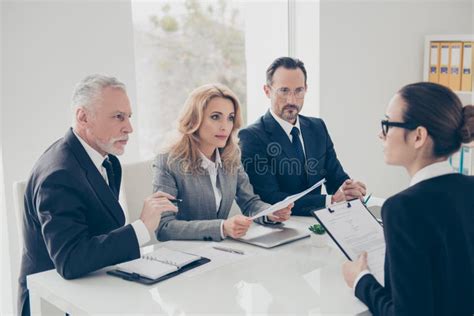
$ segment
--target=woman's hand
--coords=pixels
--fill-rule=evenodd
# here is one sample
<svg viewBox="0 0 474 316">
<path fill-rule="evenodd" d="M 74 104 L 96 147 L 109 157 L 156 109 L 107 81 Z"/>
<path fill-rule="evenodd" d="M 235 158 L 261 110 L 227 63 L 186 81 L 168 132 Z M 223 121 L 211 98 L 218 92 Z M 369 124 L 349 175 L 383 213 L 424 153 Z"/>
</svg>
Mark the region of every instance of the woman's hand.
<svg viewBox="0 0 474 316">
<path fill-rule="evenodd" d="M 356 261 L 347 261 L 343 264 L 342 269 L 343 275 L 345 280 L 347 284 L 350 288 L 353 288 L 354 284 L 355 281 L 360 272 L 361 272 L 368 269 L 367 258 L 367 252 L 363 252 L 358 258 Z"/>
<path fill-rule="evenodd" d="M 243 215 L 236 215 L 224 221 L 223 228 L 224 234 L 226 237 L 239 238 L 245 235 L 249 228 L 252 223 L 252 221 L 250 218 Z"/>
<path fill-rule="evenodd" d="M 285 208 L 278 210 L 267 216 L 268 219 L 274 222 L 283 222 L 289 219 L 291 215 L 291 210 L 294 205 L 294 203 L 292 203 Z"/>
</svg>

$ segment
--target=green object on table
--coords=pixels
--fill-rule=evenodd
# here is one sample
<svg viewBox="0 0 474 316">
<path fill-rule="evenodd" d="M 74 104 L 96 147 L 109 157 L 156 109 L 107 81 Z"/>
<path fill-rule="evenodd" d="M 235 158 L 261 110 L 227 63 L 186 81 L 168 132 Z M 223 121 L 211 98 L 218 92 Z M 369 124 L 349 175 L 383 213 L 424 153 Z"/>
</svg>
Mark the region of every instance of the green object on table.
<svg viewBox="0 0 474 316">
<path fill-rule="evenodd" d="M 319 224 L 315 224 L 311 226 L 310 225 L 309 230 L 316 234 L 321 235 L 325 233 L 326 232 L 323 226 Z"/>
</svg>

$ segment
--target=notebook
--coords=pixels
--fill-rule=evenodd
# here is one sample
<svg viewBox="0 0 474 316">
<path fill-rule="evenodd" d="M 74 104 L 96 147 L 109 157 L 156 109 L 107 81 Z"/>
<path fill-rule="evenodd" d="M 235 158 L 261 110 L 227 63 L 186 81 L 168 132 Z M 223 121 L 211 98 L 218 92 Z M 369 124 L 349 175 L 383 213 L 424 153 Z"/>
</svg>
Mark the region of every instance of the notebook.
<svg viewBox="0 0 474 316">
<path fill-rule="evenodd" d="M 199 256 L 183 252 L 162 247 L 137 259 L 119 264 L 115 266 L 115 270 L 109 271 L 107 273 L 112 275 L 121 277 L 127 280 L 148 284 L 152 284 L 168 278 L 198 266 L 206 263 L 210 261 L 209 259 Z"/>
</svg>

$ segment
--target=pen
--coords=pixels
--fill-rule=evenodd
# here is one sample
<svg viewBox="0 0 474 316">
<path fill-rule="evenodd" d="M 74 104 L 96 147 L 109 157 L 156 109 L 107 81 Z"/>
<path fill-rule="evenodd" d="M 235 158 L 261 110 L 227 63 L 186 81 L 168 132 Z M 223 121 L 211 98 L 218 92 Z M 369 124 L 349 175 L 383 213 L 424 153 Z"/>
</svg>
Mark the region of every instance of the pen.
<svg viewBox="0 0 474 316">
<path fill-rule="evenodd" d="M 368 197 L 365 199 L 364 204 L 367 204 L 370 199 L 372 195 L 372 193 L 370 193 Z"/>
<path fill-rule="evenodd" d="M 243 255 L 244 255 L 244 252 L 240 250 L 224 247 L 217 246 L 213 246 L 214 249 L 227 252 Z"/>
<path fill-rule="evenodd" d="M 170 199 L 168 200 L 176 206 L 180 203 L 184 201 L 181 199 Z"/>
</svg>

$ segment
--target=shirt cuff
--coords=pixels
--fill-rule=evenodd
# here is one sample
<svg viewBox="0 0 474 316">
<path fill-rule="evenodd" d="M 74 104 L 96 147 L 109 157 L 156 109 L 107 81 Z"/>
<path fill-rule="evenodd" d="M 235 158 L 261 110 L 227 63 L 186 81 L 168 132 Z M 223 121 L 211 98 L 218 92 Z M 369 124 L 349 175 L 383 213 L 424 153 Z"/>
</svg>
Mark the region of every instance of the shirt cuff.
<svg viewBox="0 0 474 316">
<path fill-rule="evenodd" d="M 355 296 L 355 290 L 358 283 L 362 277 L 368 274 L 371 274 L 369 270 L 365 269 L 366 270 L 361 271 L 356 278 L 355 281 L 353 285 L 353 293 Z"/>
<path fill-rule="evenodd" d="M 138 242 L 139 246 L 141 247 L 147 243 L 151 240 L 151 237 L 149 232 L 142 220 L 138 220 L 134 221 L 131 225 L 133 228 L 135 232 Z"/>
<path fill-rule="evenodd" d="M 281 224 L 281 222 L 275 221 L 270 220 L 268 216 L 263 216 L 263 223 L 267 225 L 277 225 Z"/>
<path fill-rule="evenodd" d="M 224 220 L 221 221 L 220 230 L 221 238 L 224 239 L 226 238 L 224 234 L 224 226 L 223 228 L 224 224 Z"/>
<path fill-rule="evenodd" d="M 326 195 L 326 207 L 330 206 L 331 205 L 332 195 Z"/>
</svg>

